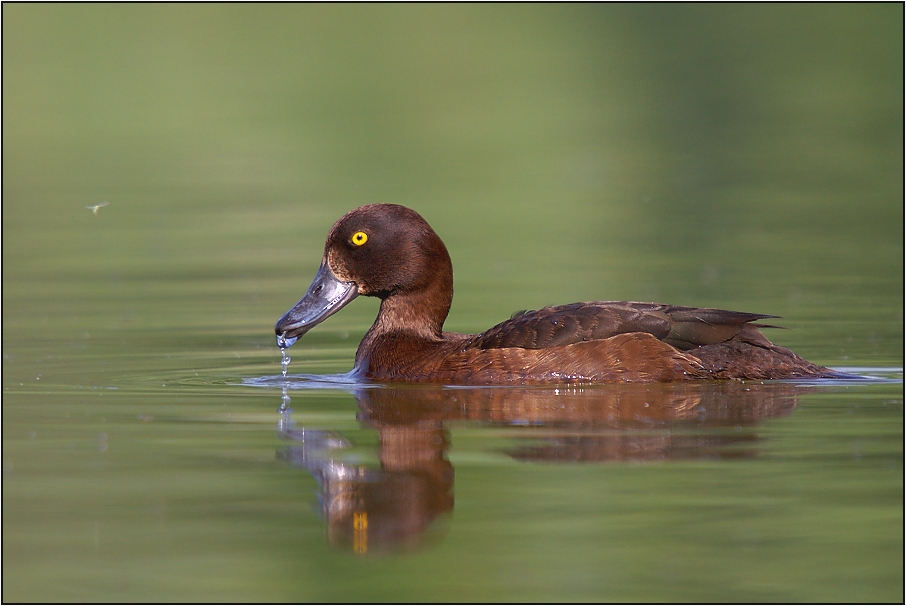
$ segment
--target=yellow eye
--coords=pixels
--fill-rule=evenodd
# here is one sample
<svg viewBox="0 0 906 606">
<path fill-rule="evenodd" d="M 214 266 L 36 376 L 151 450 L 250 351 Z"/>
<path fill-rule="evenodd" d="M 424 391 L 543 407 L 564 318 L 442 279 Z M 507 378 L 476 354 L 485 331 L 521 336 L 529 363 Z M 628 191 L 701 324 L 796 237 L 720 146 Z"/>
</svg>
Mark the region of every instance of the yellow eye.
<svg viewBox="0 0 906 606">
<path fill-rule="evenodd" d="M 368 237 L 366 233 L 362 231 L 358 231 L 353 234 L 351 238 L 352 243 L 357 246 L 361 246 L 367 242 Z"/>
</svg>

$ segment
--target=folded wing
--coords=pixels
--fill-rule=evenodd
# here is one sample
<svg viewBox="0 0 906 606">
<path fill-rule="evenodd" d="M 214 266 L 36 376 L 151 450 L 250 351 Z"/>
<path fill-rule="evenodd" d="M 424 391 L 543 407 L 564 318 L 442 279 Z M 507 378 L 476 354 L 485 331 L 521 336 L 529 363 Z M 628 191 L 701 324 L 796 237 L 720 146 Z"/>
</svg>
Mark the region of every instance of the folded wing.
<svg viewBox="0 0 906 606">
<path fill-rule="evenodd" d="M 603 339 L 626 333 L 648 333 L 682 351 L 702 346 L 725 342 L 734 339 L 766 347 L 772 346 L 758 329 L 768 326 L 752 322 L 777 316 L 704 308 L 686 307 L 649 303 L 612 302 L 590 302 L 543 308 L 535 311 L 522 312 L 476 336 L 470 341 L 469 346 L 484 349 L 509 348 L 540 349 Z"/>
</svg>

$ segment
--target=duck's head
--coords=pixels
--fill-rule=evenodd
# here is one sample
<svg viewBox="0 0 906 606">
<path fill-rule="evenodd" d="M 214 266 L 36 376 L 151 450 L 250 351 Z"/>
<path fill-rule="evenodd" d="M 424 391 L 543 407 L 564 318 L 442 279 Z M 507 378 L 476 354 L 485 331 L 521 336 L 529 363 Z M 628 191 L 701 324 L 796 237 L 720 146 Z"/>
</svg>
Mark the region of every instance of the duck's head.
<svg viewBox="0 0 906 606">
<path fill-rule="evenodd" d="M 338 220 L 328 234 L 321 265 L 305 296 L 276 323 L 275 330 L 279 347 L 288 347 L 314 326 L 339 310 L 359 295 L 375 296 L 383 299 L 381 315 L 397 315 L 396 320 L 415 325 L 422 323 L 425 330 L 439 332 L 449 309 L 452 293 L 452 266 L 445 245 L 424 219 L 411 209 L 396 204 L 372 204 L 355 209 Z M 383 307 L 388 301 L 405 302 L 404 305 Z M 402 315 L 398 308 L 408 307 Z"/>
</svg>

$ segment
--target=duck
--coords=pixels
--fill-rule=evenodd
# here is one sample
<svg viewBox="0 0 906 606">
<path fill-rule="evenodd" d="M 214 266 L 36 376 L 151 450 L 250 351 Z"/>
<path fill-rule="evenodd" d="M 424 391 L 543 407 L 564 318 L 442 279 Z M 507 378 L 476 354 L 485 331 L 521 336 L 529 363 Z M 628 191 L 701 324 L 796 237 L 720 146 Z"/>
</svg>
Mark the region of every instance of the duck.
<svg viewBox="0 0 906 606">
<path fill-rule="evenodd" d="M 477 335 L 443 331 L 453 298 L 453 266 L 443 240 L 417 212 L 399 204 L 369 204 L 352 210 L 340 218 L 329 231 L 319 269 L 305 295 L 275 325 L 277 345 L 283 349 L 290 347 L 304 334 L 361 295 L 380 298 L 379 313 L 357 349 L 352 377 L 387 383 L 437 383 L 455 385 L 503 385 L 637 383 L 716 380 L 765 380 L 840 377 L 840 373 L 810 362 L 768 340 L 761 329 L 778 327 L 761 322 L 778 316 L 725 310 L 628 301 L 601 301 L 574 303 L 521 312 Z"/>
</svg>

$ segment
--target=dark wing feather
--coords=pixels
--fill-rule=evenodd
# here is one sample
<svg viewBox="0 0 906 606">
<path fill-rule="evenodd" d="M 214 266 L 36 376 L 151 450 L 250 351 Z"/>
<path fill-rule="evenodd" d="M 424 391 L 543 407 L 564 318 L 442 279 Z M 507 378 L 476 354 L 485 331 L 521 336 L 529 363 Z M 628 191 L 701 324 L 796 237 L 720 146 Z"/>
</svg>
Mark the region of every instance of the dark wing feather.
<svg viewBox="0 0 906 606">
<path fill-rule="evenodd" d="M 470 341 L 469 346 L 484 349 L 509 348 L 540 349 L 602 339 L 625 333 L 647 333 L 681 350 L 727 341 L 736 337 L 758 345 L 771 344 L 751 322 L 776 316 L 713 309 L 675 306 L 651 303 L 623 302 L 588 302 L 545 308 L 534 311 L 522 312 L 476 336 Z"/>
</svg>

